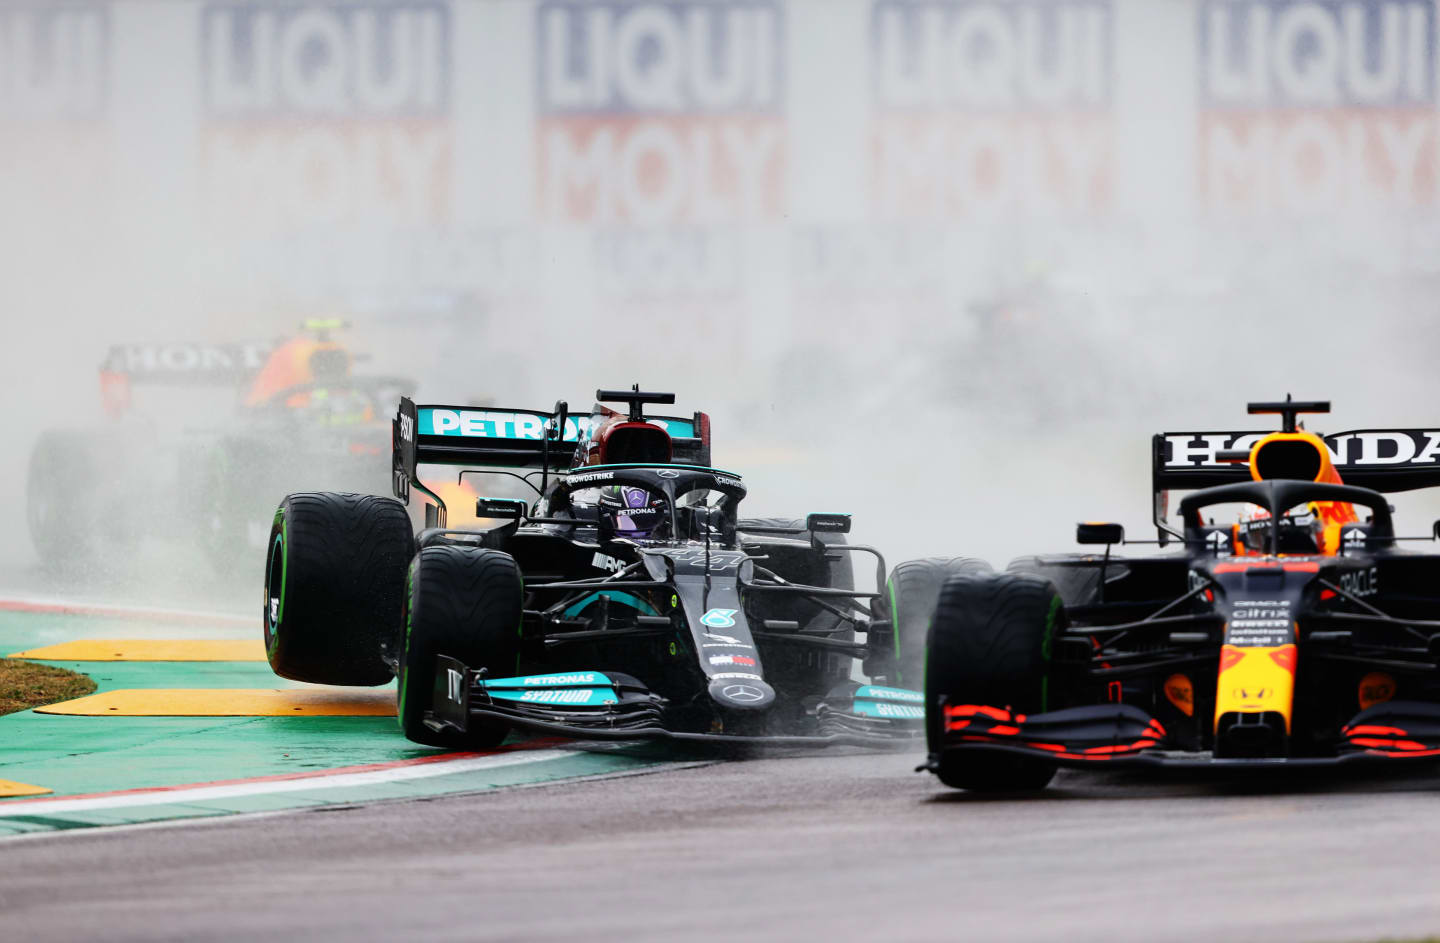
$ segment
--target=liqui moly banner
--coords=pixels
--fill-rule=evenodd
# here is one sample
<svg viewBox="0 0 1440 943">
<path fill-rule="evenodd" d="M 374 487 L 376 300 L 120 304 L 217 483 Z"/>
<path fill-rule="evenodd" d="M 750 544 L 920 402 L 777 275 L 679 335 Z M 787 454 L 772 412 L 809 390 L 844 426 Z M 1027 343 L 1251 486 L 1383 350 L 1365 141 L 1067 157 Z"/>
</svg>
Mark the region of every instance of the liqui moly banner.
<svg viewBox="0 0 1440 943">
<path fill-rule="evenodd" d="M 210 197 L 230 222 L 251 222 L 263 230 L 330 224 L 422 225 L 441 221 L 449 210 L 452 157 L 451 9 L 439 0 L 280 2 L 228 1 L 203 4 L 199 16 L 202 108 L 202 174 Z"/>
<path fill-rule="evenodd" d="M 553 221 L 650 225 L 746 222 L 777 218 L 783 211 L 786 147 L 783 114 L 783 4 L 770 0 L 542 0 L 536 10 L 538 200 L 542 217 Z"/>
<path fill-rule="evenodd" d="M 85 219 L 88 232 L 107 219 L 112 149 L 109 121 L 113 64 L 111 7 L 106 3 L 57 2 L 0 3 L 0 167 L 0 203 L 11 217 L 42 200 L 43 206 L 32 223 L 13 226 L 13 232 L 32 235 L 34 226 L 42 227 L 76 214 Z"/>
<path fill-rule="evenodd" d="M 102 116 L 106 103 L 110 56 L 109 6 L 99 3 L 75 3 L 58 1 L 0 5 L 0 119 L 52 121 L 97 119 Z"/>
<path fill-rule="evenodd" d="M 1201 0 L 1198 27 L 1200 98 L 1200 189 L 1210 207 L 1266 209 L 1300 213 L 1434 207 L 1437 197 L 1435 33 L 1436 13 L 1434 0 Z"/>
<path fill-rule="evenodd" d="M 992 214 L 1094 212 L 1110 203 L 1113 168 L 1113 19 L 1110 0 L 875 0 L 871 9 L 870 50 L 874 120 L 870 147 L 875 209 L 881 216 L 963 218 Z"/>
</svg>

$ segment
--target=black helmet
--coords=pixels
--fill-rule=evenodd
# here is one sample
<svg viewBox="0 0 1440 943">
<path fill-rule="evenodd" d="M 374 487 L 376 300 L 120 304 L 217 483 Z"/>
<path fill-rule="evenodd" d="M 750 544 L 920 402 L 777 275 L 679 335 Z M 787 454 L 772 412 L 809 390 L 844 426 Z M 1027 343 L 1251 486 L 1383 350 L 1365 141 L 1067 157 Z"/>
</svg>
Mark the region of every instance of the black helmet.
<svg viewBox="0 0 1440 943">
<path fill-rule="evenodd" d="M 644 538 L 655 536 L 667 519 L 667 503 L 663 495 L 639 486 L 629 485 L 614 485 L 602 489 L 598 502 L 600 515 L 609 525 L 615 537 Z"/>
</svg>

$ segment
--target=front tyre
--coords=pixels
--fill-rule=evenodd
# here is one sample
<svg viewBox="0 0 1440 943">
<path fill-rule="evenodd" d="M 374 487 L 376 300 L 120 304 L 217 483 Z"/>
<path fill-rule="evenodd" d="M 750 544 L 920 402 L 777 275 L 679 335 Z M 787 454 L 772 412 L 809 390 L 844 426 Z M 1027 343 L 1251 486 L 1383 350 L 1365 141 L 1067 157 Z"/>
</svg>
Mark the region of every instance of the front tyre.
<svg viewBox="0 0 1440 943">
<path fill-rule="evenodd" d="M 451 729 L 436 732 L 425 723 L 425 714 L 432 710 L 437 656 L 449 656 L 473 669 L 486 668 L 491 676 L 510 676 L 518 670 L 523 593 L 522 577 L 514 558 L 502 551 L 453 546 L 436 546 L 424 548 L 411 563 L 404 613 L 404 640 L 400 663 L 397 715 L 405 736 L 416 743 L 455 749 L 488 749 L 499 745 L 510 731 L 508 725 L 500 721 L 472 720 L 465 735 Z"/>
<path fill-rule="evenodd" d="M 927 743 L 931 757 L 938 762 L 937 775 L 949 787 L 984 791 L 1041 790 L 1056 773 L 1056 765 L 1036 758 L 995 752 L 946 751 L 945 705 L 980 705 L 1005 708 L 1016 714 L 1047 711 L 1049 663 L 1054 637 L 1063 631 L 1065 615 L 1060 593 L 1050 581 L 1022 572 L 963 575 L 945 582 L 927 640 L 925 694 Z"/>
<path fill-rule="evenodd" d="M 382 685 L 392 679 L 398 650 L 406 569 L 413 552 L 414 540 L 406 508 L 394 499 L 367 495 L 321 492 L 288 495 L 277 509 L 270 533 L 266 562 L 264 632 L 268 661 L 277 675 L 294 680 L 333 685 Z"/>
</svg>

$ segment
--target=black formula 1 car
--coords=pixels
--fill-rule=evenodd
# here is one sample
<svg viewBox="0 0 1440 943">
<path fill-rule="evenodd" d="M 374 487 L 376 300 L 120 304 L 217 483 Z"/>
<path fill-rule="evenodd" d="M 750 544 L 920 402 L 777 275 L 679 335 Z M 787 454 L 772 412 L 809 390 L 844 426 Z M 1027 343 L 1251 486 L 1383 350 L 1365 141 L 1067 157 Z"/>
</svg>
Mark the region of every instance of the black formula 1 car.
<svg viewBox="0 0 1440 943">
<path fill-rule="evenodd" d="M 1025 789 L 1045 787 L 1058 767 L 1183 766 L 1261 768 L 1381 762 L 1440 757 L 1440 554 L 1405 551 L 1400 542 L 1434 537 L 1397 537 L 1385 493 L 1440 485 L 1440 430 L 1368 430 L 1321 437 L 1297 426 L 1298 413 L 1329 412 L 1328 403 L 1300 403 L 1251 403 L 1251 414 L 1281 414 L 1282 432 L 1163 433 L 1153 438 L 1154 519 L 1160 534 L 1153 544 L 1181 543 L 1179 552 L 1121 558 L 1110 549 L 1126 542 L 1119 524 L 1080 524 L 1079 543 L 1105 546 L 1104 553 L 1021 558 L 1004 573 L 971 572 L 948 579 L 941 591 L 928 638 L 925 707 L 930 770 L 949 786 L 973 789 Z M 1171 489 L 1189 491 L 1179 503 L 1180 529 L 1166 519 Z"/>
<path fill-rule="evenodd" d="M 626 403 L 624 414 L 598 404 L 589 416 L 572 416 L 563 401 L 551 412 L 420 405 L 403 398 L 394 421 L 394 498 L 327 493 L 289 495 L 275 515 L 266 570 L 264 632 L 270 666 L 285 678 L 331 684 L 383 684 L 398 675 L 398 717 L 406 737 L 428 745 L 475 749 L 496 745 L 512 730 L 598 739 L 652 738 L 805 744 L 914 742 L 922 733 L 920 694 L 884 683 L 896 674 L 896 646 L 883 595 L 854 589 L 852 555 L 872 555 L 882 581 L 885 562 L 874 548 L 848 544 L 849 515 L 816 513 L 802 520 L 741 520 L 737 512 L 747 489 L 739 475 L 711 467 L 709 417 L 645 417 L 646 405 L 674 403 L 673 394 L 645 393 L 597 391 L 599 401 Z M 478 532 L 448 529 L 446 505 L 416 470 L 437 465 L 462 466 L 458 476 L 508 476 L 532 486 L 536 501 L 478 497 L 476 514 L 494 525 Z M 405 507 L 412 489 L 426 495 L 425 528 L 413 536 Z M 874 684 L 851 680 L 858 660 Z"/>
</svg>

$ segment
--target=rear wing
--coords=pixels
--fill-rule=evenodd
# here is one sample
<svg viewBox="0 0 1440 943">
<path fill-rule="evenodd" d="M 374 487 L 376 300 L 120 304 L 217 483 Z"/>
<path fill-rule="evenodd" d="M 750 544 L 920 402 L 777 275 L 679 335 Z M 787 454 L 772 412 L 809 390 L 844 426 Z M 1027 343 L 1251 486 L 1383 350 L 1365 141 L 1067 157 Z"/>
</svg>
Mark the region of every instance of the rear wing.
<svg viewBox="0 0 1440 943">
<path fill-rule="evenodd" d="M 1357 430 L 1322 437 L 1330 450 L 1332 463 L 1345 484 L 1388 493 L 1440 486 L 1440 426 L 1432 430 Z M 1195 432 L 1163 433 L 1153 436 L 1153 491 L 1197 489 L 1251 480 L 1249 465 L 1223 453 L 1247 452 L 1270 431 L 1253 432 Z"/>
<path fill-rule="evenodd" d="M 262 368 L 273 345 L 268 342 L 221 344 L 118 344 L 110 348 L 100 366 L 100 374 L 126 376 L 131 382 L 179 385 L 221 385 L 241 382 L 253 376 Z"/>
<path fill-rule="evenodd" d="M 223 344 L 120 344 L 111 346 L 99 367 L 102 403 L 109 415 L 120 416 L 131 407 L 131 388 L 136 385 L 184 387 L 225 386 L 239 387 L 253 378 L 262 368 L 273 345 L 267 342 Z"/>
<path fill-rule="evenodd" d="M 1388 493 L 1440 486 L 1440 426 L 1432 430 L 1356 430 L 1322 437 L 1330 451 L 1332 464 L 1345 484 Z M 1248 464 L 1239 458 L 1271 431 L 1162 432 L 1152 438 L 1152 486 L 1154 519 L 1163 543 L 1167 534 L 1181 536 L 1165 524 L 1171 490 L 1194 490 L 1252 480 Z"/>
<path fill-rule="evenodd" d="M 571 468 L 575 446 L 589 431 L 590 415 L 571 415 L 563 402 L 553 411 L 416 404 L 408 398 L 402 398 L 393 425 L 393 460 L 394 494 L 407 501 L 410 485 L 420 485 L 415 471 L 419 465 L 433 464 L 559 470 Z M 709 418 L 699 411 L 691 417 L 644 417 L 646 421 L 664 428 L 671 438 L 673 462 L 710 466 Z"/>
</svg>

